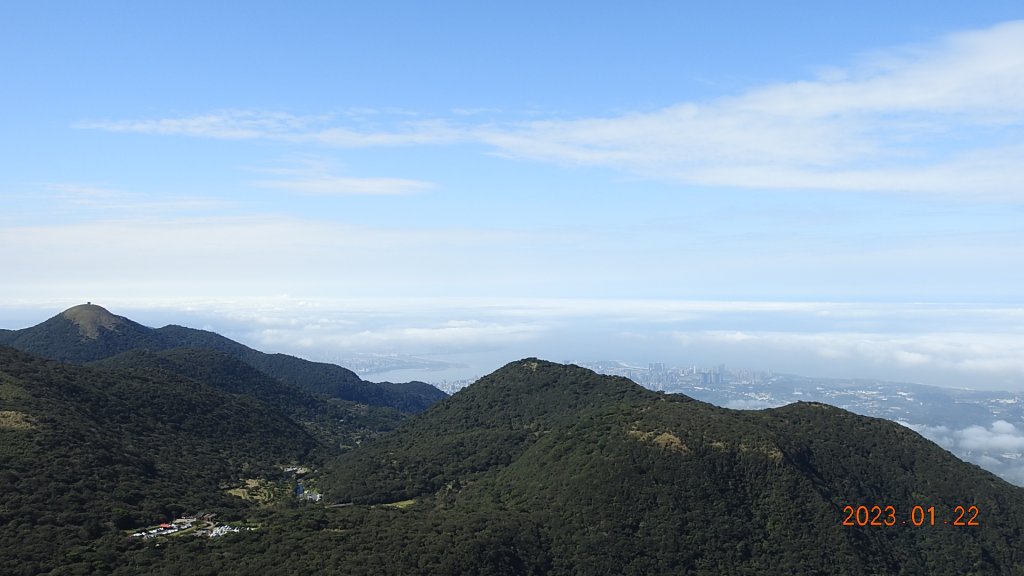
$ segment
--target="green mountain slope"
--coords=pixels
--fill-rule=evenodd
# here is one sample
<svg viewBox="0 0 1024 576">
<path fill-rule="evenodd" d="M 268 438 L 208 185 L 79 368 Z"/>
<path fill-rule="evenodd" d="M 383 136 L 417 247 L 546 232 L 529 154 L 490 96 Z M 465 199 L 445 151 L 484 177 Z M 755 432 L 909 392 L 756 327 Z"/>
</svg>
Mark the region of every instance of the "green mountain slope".
<svg viewBox="0 0 1024 576">
<path fill-rule="evenodd" d="M 0 555 L 7 566 L 19 566 L 19 573 L 46 573 L 44 569 L 68 562 L 66 555 L 94 546 L 97 538 L 124 538 L 118 529 L 149 524 L 190 511 L 214 508 L 222 511 L 241 510 L 246 504 L 224 493 L 224 485 L 277 470 L 280 464 L 301 461 L 319 444 L 301 427 L 270 405 L 248 396 L 227 393 L 197 381 L 159 371 L 113 372 L 48 361 L 0 346 L 0 494 Z"/>
<path fill-rule="evenodd" d="M 114 315 L 99 306 L 88 304 L 71 308 L 33 327 L 0 334 L 0 345 L 5 345 L 42 357 L 74 363 L 82 363 L 110 356 L 133 349 L 156 349 L 164 346 L 160 338 L 149 328 L 123 317 Z"/>
<path fill-rule="evenodd" d="M 302 426 L 328 448 L 328 454 L 340 447 L 351 447 L 398 425 L 405 415 L 394 408 L 375 406 L 316 395 L 272 377 L 227 353 L 203 348 L 177 348 L 158 352 L 135 350 L 90 363 L 91 367 L 133 374 L 159 371 L 195 380 L 227 393 L 247 396 L 266 403 Z"/>
<path fill-rule="evenodd" d="M 538 547 L 551 555 L 546 574 L 784 573 L 827 574 L 1024 574 L 1024 552 L 1018 541 L 1024 530 L 1024 492 L 975 466 L 960 461 L 912 431 L 890 422 L 860 416 L 820 404 L 801 404 L 760 412 L 730 411 L 680 396 L 651 393 L 624 379 L 600 376 L 577 367 L 527 360 L 513 363 L 408 421 L 392 435 L 342 456 L 331 472 L 330 494 L 338 500 L 372 503 L 417 498 L 426 516 L 488 512 L 489 516 L 519 519 L 542 534 Z M 892 506 L 892 526 L 843 526 L 846 506 L 880 507 L 876 519 L 886 523 Z M 958 507 L 978 507 L 980 526 L 954 526 Z M 925 518 L 934 506 L 934 525 Z"/>
<path fill-rule="evenodd" d="M 281 412 L 295 408 L 275 378 L 251 385 L 248 365 L 208 350 L 182 349 L 151 353 L 135 352 L 88 367 L 58 364 L 0 348 L 0 487 L 8 497 L 0 502 L 0 559 L 11 574 L 297 574 L 404 575 L 803 574 L 1023 574 L 1024 491 L 954 457 L 906 428 L 818 404 L 801 404 L 759 412 L 731 411 L 680 396 L 649 392 L 627 380 L 532 359 L 513 363 L 406 421 L 395 431 L 342 454 L 319 480 L 335 506 L 289 501 L 260 509 L 223 494 L 224 482 L 254 474 L 276 462 L 299 459 L 316 443 Z M 206 506 L 253 522 L 259 529 L 215 539 L 185 536 L 145 542 L 114 529 Z M 865 526 L 845 506 L 878 506 L 881 525 L 892 505 L 895 525 Z M 977 507 L 979 526 L 953 526 L 956 506 Z"/>
<path fill-rule="evenodd" d="M 376 406 L 389 406 L 405 412 L 418 412 L 447 395 L 426 383 L 380 384 L 364 381 L 353 372 L 337 365 L 309 361 L 283 354 L 265 354 L 212 332 L 171 325 L 157 329 L 148 328 L 121 316 L 117 316 L 97 305 L 88 304 L 73 307 L 36 326 L 0 334 L 0 343 L 33 354 L 52 359 L 82 364 L 137 350 L 159 351 L 180 348 L 200 348 L 227 353 L 261 372 L 310 393 Z"/>
<path fill-rule="evenodd" d="M 511 364 L 407 422 L 393 434 L 345 454 L 331 470 L 331 494 L 354 505 L 274 514 L 260 533 L 244 534 L 229 542 L 188 541 L 169 547 L 156 556 L 151 549 L 128 550 L 126 561 L 153 574 L 174 574 L 198 562 L 217 574 L 286 574 L 303 573 L 460 575 L 465 574 L 1021 574 L 1022 490 L 956 459 L 914 433 L 889 422 L 862 417 L 822 405 L 805 404 L 764 412 L 733 412 L 683 397 L 648 392 L 623 379 L 603 377 L 575 367 L 528 360 Z M 842 526 L 845 505 L 898 508 L 900 520 L 909 520 L 914 506 L 921 507 L 920 526 Z M 977 506 L 982 512 L 980 526 L 945 525 L 956 505 Z M 924 509 L 935 507 L 937 522 L 928 522 Z M 416 503 L 389 501 L 412 497 Z M 121 566 L 113 574 L 133 573 Z"/>
<path fill-rule="evenodd" d="M 591 372 L 567 373 L 549 362 L 525 361 L 505 368 L 483 378 L 446 401 L 437 404 L 421 417 L 412 418 L 402 426 L 400 434 L 383 438 L 370 449 L 352 452 L 333 472 L 331 482 L 338 500 L 371 503 L 398 501 L 432 493 L 452 482 L 465 482 L 475 474 L 494 471 L 510 464 L 542 436 L 579 418 L 579 413 L 595 406 L 628 405 L 645 397 L 649 393 L 627 379 L 603 377 Z"/>
</svg>

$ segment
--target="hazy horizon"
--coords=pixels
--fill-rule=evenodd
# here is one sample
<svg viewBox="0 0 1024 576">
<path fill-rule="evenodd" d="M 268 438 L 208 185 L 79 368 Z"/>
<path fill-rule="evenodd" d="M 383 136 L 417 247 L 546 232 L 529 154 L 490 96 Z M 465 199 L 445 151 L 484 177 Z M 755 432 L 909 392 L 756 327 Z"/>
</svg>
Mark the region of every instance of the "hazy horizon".
<svg viewBox="0 0 1024 576">
<path fill-rule="evenodd" d="M 171 323 L 214 331 L 265 352 L 293 354 L 310 360 L 340 363 L 363 354 L 394 354 L 431 359 L 456 365 L 444 370 L 408 370 L 369 374 L 366 379 L 422 380 L 434 382 L 483 376 L 507 363 L 532 355 L 557 362 L 615 360 L 644 366 L 655 361 L 671 366 L 726 367 L 828 378 L 871 379 L 983 390 L 1024 391 L 1019 373 L 1024 360 L 1015 356 L 1017 341 L 1013 332 L 980 334 L 980 330 L 1002 324 L 1011 330 L 1024 312 L 1019 309 L 957 304 L 851 304 L 847 303 L 528 300 L 515 301 L 443 299 L 300 301 L 284 297 L 264 300 L 151 304 L 92 302 L 155 329 Z M 81 301 L 46 305 L 0 306 L 0 328 L 15 329 L 35 325 Z M 935 330 L 955 321 L 962 331 L 950 333 Z M 773 328 L 781 323 L 801 330 L 782 332 Z M 972 342 L 971 348 L 961 349 L 962 342 Z"/>
<path fill-rule="evenodd" d="M 0 232 L 1 326 L 24 328 L 87 299 L 146 324 L 180 323 L 209 328 L 254 347 L 333 362 L 359 353 L 396 353 L 452 360 L 487 371 L 522 356 L 728 366 L 820 376 L 889 379 L 968 388 L 1024 390 L 1024 164 L 1024 13 L 1019 2 L 931 3 L 916 1 L 824 5 L 819 2 L 605 4 L 520 2 L 512 6 L 455 2 L 318 3 L 297 8 L 269 2 L 144 4 L 15 2 L 6 7 L 0 39 L 4 76 Z"/>
</svg>

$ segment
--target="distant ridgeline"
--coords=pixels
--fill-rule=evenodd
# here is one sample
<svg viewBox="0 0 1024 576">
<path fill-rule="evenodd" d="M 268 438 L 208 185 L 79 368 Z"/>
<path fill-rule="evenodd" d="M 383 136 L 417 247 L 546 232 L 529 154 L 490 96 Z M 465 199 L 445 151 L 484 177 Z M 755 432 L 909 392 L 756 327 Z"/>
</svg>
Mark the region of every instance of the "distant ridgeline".
<svg viewBox="0 0 1024 576">
<path fill-rule="evenodd" d="M 91 303 L 74 307 L 34 327 L 11 331 L 0 331 L 0 345 L 5 345 L 46 358 L 80 364 L 106 359 L 127 352 L 143 350 L 153 352 L 182 348 L 198 349 L 226 353 L 267 375 L 312 393 L 375 406 L 387 406 L 406 412 L 418 412 L 447 395 L 422 381 L 399 384 L 365 382 L 352 371 L 336 365 L 307 361 L 293 356 L 260 352 L 212 332 L 172 325 L 157 329 L 149 328 Z"/>
<path fill-rule="evenodd" d="M 446 575 L 875 574 L 1024 574 L 1024 490 L 959 459 L 903 426 L 812 402 L 755 412 L 723 409 L 683 396 L 649 391 L 628 380 L 530 358 L 513 363 L 409 417 L 390 404 L 374 406 L 321 392 L 360 389 L 358 379 L 323 385 L 312 375 L 301 385 L 296 374 L 341 374 L 294 358 L 264 355 L 212 333 L 171 326 L 154 331 L 92 306 L 77 307 L 32 329 L 0 332 L 2 343 L 88 366 L 48 360 L 0 346 L 0 561 L 4 574 L 263 574 Z M 141 528 L 200 512 L 251 527 L 213 539 L 182 531 L 150 539 L 130 537 Z M 385 399 L 408 390 L 400 386 L 368 395 Z M 294 498 L 314 487 L 324 500 Z"/>
</svg>

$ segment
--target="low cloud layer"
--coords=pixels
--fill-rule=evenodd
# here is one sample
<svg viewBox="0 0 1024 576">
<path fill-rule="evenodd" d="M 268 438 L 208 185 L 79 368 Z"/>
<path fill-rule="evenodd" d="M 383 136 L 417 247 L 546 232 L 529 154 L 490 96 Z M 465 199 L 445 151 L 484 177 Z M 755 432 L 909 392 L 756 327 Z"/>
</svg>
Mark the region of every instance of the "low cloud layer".
<svg viewBox="0 0 1024 576">
<path fill-rule="evenodd" d="M 1024 430 L 1012 423 L 1004 420 L 998 420 L 987 426 L 976 425 L 956 430 L 943 426 L 931 426 L 908 423 L 902 423 L 912 429 L 963 459 L 976 464 L 999 475 L 1008 481 L 1024 487 Z"/>
<path fill-rule="evenodd" d="M 717 331 L 678 332 L 673 335 L 684 346 L 709 347 L 727 347 L 765 355 L 772 351 L 791 354 L 809 354 L 825 362 L 832 362 L 838 365 L 861 364 L 880 368 L 885 367 L 904 373 L 916 370 L 925 370 L 937 373 L 958 374 L 966 378 L 983 375 L 1024 380 L 1024 346 L 1020 345 L 1020 331 L 986 333 L 933 331 L 919 333 L 853 332 L 847 331 L 805 332 Z"/>
<path fill-rule="evenodd" d="M 1024 339 L 1019 322 L 1023 311 L 1014 307 L 906 304 L 585 299 L 419 298 L 345 298 L 300 299 L 283 296 L 275 298 L 195 299 L 182 298 L 146 299 L 84 297 L 149 325 L 184 324 L 216 330 L 264 351 L 296 354 L 316 360 L 334 361 L 362 353 L 457 355 L 460 363 L 471 364 L 480 356 L 478 376 L 523 356 L 538 356 L 553 360 L 659 362 L 677 366 L 726 364 L 731 368 L 747 368 L 825 377 L 870 378 L 980 389 L 1024 390 Z M 42 309 L 46 302 L 39 300 L 0 310 L 12 318 L 26 318 L 21 309 Z M 62 300 L 51 303 L 50 316 L 79 301 Z M 949 325 L 959 326 L 959 332 L 948 332 Z"/>
</svg>

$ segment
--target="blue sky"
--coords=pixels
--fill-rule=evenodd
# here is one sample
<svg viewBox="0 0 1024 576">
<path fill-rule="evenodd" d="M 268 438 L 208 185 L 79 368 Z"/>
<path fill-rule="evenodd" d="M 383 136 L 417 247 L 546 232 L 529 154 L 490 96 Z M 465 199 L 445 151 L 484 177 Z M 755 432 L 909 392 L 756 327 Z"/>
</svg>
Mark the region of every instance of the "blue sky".
<svg viewBox="0 0 1024 576">
<path fill-rule="evenodd" d="M 0 189 L 0 264 L 9 280 L 0 287 L 0 326 L 21 327 L 79 301 L 92 300 L 151 324 L 192 320 L 260 347 L 328 359 L 364 351 L 486 356 L 482 370 L 518 355 L 731 365 L 847 376 L 889 376 L 952 385 L 1024 388 L 1024 188 L 1024 11 L 1019 2 L 888 2 L 847 3 L 513 2 L 241 3 L 7 2 L 0 18 L 3 84 Z"/>
</svg>

